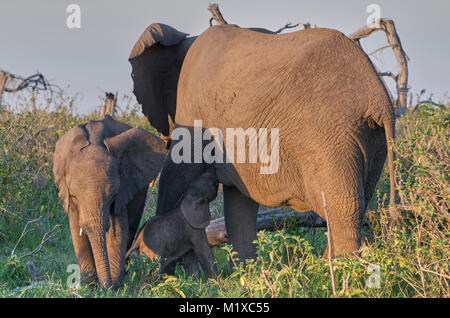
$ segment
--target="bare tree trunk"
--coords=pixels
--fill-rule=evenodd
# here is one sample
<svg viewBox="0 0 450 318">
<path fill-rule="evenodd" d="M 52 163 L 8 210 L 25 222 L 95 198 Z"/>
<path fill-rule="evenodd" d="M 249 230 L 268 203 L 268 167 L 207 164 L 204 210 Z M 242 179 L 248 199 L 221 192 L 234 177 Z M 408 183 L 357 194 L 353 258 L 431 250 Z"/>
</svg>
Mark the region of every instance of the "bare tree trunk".
<svg viewBox="0 0 450 318">
<path fill-rule="evenodd" d="M 359 40 L 368 36 L 373 32 L 381 30 L 385 32 L 389 46 L 391 47 L 399 67 L 399 71 L 397 76 L 395 76 L 397 95 L 397 114 L 400 115 L 406 112 L 407 106 L 407 94 L 408 90 L 407 86 L 408 82 L 408 58 L 402 47 L 401 42 L 396 30 L 394 22 L 389 19 L 380 19 L 378 26 L 376 25 L 366 26 L 351 34 L 349 38 L 353 40 L 359 44 Z M 386 73 L 386 76 L 392 76 Z M 383 76 L 384 74 L 379 75 Z"/>
<path fill-rule="evenodd" d="M 105 94 L 105 100 L 101 116 L 102 117 L 107 114 L 111 115 L 113 118 L 116 112 L 117 101 L 117 97 L 118 93 L 115 94 L 107 92 Z"/>
<path fill-rule="evenodd" d="M 8 79 L 8 75 L 1 72 L 0 75 L 0 107 L 2 104 L 2 98 L 4 90 L 6 86 L 6 83 Z"/>
</svg>

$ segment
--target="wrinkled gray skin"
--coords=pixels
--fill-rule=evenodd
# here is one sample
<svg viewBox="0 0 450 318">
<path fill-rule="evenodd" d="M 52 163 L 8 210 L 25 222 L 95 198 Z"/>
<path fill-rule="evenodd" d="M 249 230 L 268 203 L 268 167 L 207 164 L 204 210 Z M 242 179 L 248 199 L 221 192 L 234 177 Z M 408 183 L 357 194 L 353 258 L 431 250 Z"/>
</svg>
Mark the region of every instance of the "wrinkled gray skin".
<svg viewBox="0 0 450 318">
<path fill-rule="evenodd" d="M 131 245 L 141 218 L 149 183 L 156 178 L 164 160 L 165 154 L 164 142 L 152 134 L 140 128 L 134 128 L 114 120 L 108 115 L 101 120 L 89 121 L 70 130 L 57 141 L 53 161 L 53 170 L 60 197 L 64 202 L 64 209 L 69 215 L 70 228 L 74 249 L 80 268 L 83 283 L 89 283 L 97 279 L 102 287 L 121 286 L 124 268 L 124 259 L 127 248 Z"/>
<path fill-rule="evenodd" d="M 152 24 L 141 36 L 130 55 L 135 94 L 151 124 L 166 136 L 170 136 L 173 129 L 180 127 L 188 129 L 193 136 L 194 120 L 202 120 L 203 128 L 219 128 L 224 134 L 227 128 L 279 128 L 279 170 L 273 174 L 260 174 L 262 163 L 235 163 L 215 164 L 217 178 L 223 185 L 225 222 L 229 241 L 241 260 L 255 257 L 256 217 L 259 203 L 268 206 L 289 206 L 300 212 L 312 210 L 325 219 L 322 190 L 326 197 L 332 235 L 332 253 L 336 255 L 358 250 L 361 243 L 361 225 L 363 215 L 371 198 L 387 156 L 391 186 L 390 203 L 394 203 L 395 193 L 394 184 L 393 151 L 387 147 L 387 140 L 393 140 L 395 128 L 393 107 L 389 96 L 370 60 L 358 45 L 336 30 L 317 28 L 282 34 L 245 29 L 232 25 L 212 26 L 196 38 L 187 38 L 185 34 L 165 25 Z M 171 150 L 161 173 L 156 214 L 161 215 L 173 209 L 188 183 L 204 172 L 206 163 L 174 163 L 170 155 L 178 141 L 172 140 Z M 225 134 L 223 144 L 227 143 Z"/>
<path fill-rule="evenodd" d="M 127 253 L 127 259 L 130 254 L 139 253 L 144 254 L 150 257 L 161 256 L 161 261 L 160 268 L 163 273 L 172 269 L 166 267 L 175 260 L 184 255 L 189 251 L 193 251 L 197 257 L 206 275 L 211 277 L 216 271 L 216 267 L 211 249 L 208 243 L 205 228 L 209 225 L 210 221 L 209 202 L 213 201 L 217 195 L 218 182 L 213 170 L 204 173 L 192 182 L 188 187 L 183 196 L 180 204 L 176 209 L 166 214 L 153 217 L 146 222 L 132 246 Z"/>
</svg>

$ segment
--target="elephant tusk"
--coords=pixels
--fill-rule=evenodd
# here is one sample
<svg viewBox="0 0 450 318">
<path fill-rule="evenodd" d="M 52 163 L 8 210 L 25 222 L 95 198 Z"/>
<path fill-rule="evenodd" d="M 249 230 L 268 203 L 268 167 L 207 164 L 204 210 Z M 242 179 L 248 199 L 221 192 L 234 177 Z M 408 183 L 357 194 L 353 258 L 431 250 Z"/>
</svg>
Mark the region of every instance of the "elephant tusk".
<svg viewBox="0 0 450 318">
<path fill-rule="evenodd" d="M 79 236 L 83 235 L 82 234 L 82 230 L 83 231 L 81 227 L 80 229 Z"/>
</svg>

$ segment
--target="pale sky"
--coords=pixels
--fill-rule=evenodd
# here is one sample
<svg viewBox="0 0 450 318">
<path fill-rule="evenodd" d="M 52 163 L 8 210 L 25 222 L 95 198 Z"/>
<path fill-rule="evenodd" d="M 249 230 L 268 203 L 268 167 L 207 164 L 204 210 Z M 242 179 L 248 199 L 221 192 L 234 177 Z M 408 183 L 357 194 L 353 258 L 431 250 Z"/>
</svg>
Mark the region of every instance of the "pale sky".
<svg viewBox="0 0 450 318">
<path fill-rule="evenodd" d="M 210 14 L 207 10 L 209 0 L 166 0 L 162 1 L 142 0 L 114 1 L 98 0 L 0 0 L 0 68 L 19 75 L 28 76 L 38 70 L 64 89 L 69 84 L 68 94 L 80 93 L 76 107 L 81 112 L 88 112 L 100 103 L 98 96 L 102 95 L 101 89 L 131 95 L 132 82 L 130 77 L 131 67 L 127 59 L 132 46 L 144 29 L 151 23 L 161 22 L 193 35 L 199 34 L 207 28 Z M 411 59 L 409 63 L 409 86 L 414 94 L 425 88 L 428 94 L 433 93 L 437 101 L 442 100 L 450 88 L 450 0 L 430 0 L 426 1 L 412 0 L 348 0 L 344 1 L 326 0 L 305 1 L 301 0 L 222 0 L 217 2 L 227 22 L 242 26 L 263 27 L 275 30 L 287 23 L 310 22 L 312 26 L 334 28 L 348 35 L 365 25 L 368 15 L 366 9 L 369 4 L 379 4 L 382 16 L 393 19 L 405 50 Z M 397 66 L 389 48 L 374 56 L 373 60 L 379 69 L 397 73 Z M 81 7 L 81 29 L 69 29 L 66 25 L 66 8 L 71 2 Z M 362 41 L 365 52 L 370 52 L 386 44 L 385 36 L 381 31 Z"/>
</svg>

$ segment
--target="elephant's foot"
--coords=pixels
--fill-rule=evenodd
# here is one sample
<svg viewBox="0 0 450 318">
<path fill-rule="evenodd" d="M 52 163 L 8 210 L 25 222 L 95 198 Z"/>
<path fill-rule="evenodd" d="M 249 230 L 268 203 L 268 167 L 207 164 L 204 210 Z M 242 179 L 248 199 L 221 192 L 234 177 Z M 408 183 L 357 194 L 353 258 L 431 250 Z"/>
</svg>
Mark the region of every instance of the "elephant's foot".
<svg viewBox="0 0 450 318">
<path fill-rule="evenodd" d="M 358 251 L 361 246 L 361 238 L 359 229 L 340 226 L 332 227 L 331 234 L 331 247 L 332 245 L 331 254 L 331 258 L 349 253 Z M 329 254 L 330 244 L 328 243 L 322 258 L 328 258 Z"/>
<path fill-rule="evenodd" d="M 98 281 L 97 272 L 96 274 L 95 270 L 90 270 L 92 271 L 81 271 L 80 276 L 80 284 L 85 286 L 90 285 L 93 283 L 97 283 Z"/>
<path fill-rule="evenodd" d="M 189 276 L 199 275 L 200 273 L 198 265 L 198 259 L 194 252 L 191 250 L 182 257 L 182 262 L 185 273 Z"/>
<path fill-rule="evenodd" d="M 162 260 L 160 268 L 161 272 L 170 275 L 175 275 L 175 269 L 177 264 L 181 264 L 186 275 L 189 276 L 193 276 L 195 275 L 200 276 L 200 273 L 198 263 L 198 259 L 194 252 L 191 250 L 187 252 L 187 253 L 175 260 L 170 260 L 166 261 Z"/>
</svg>

